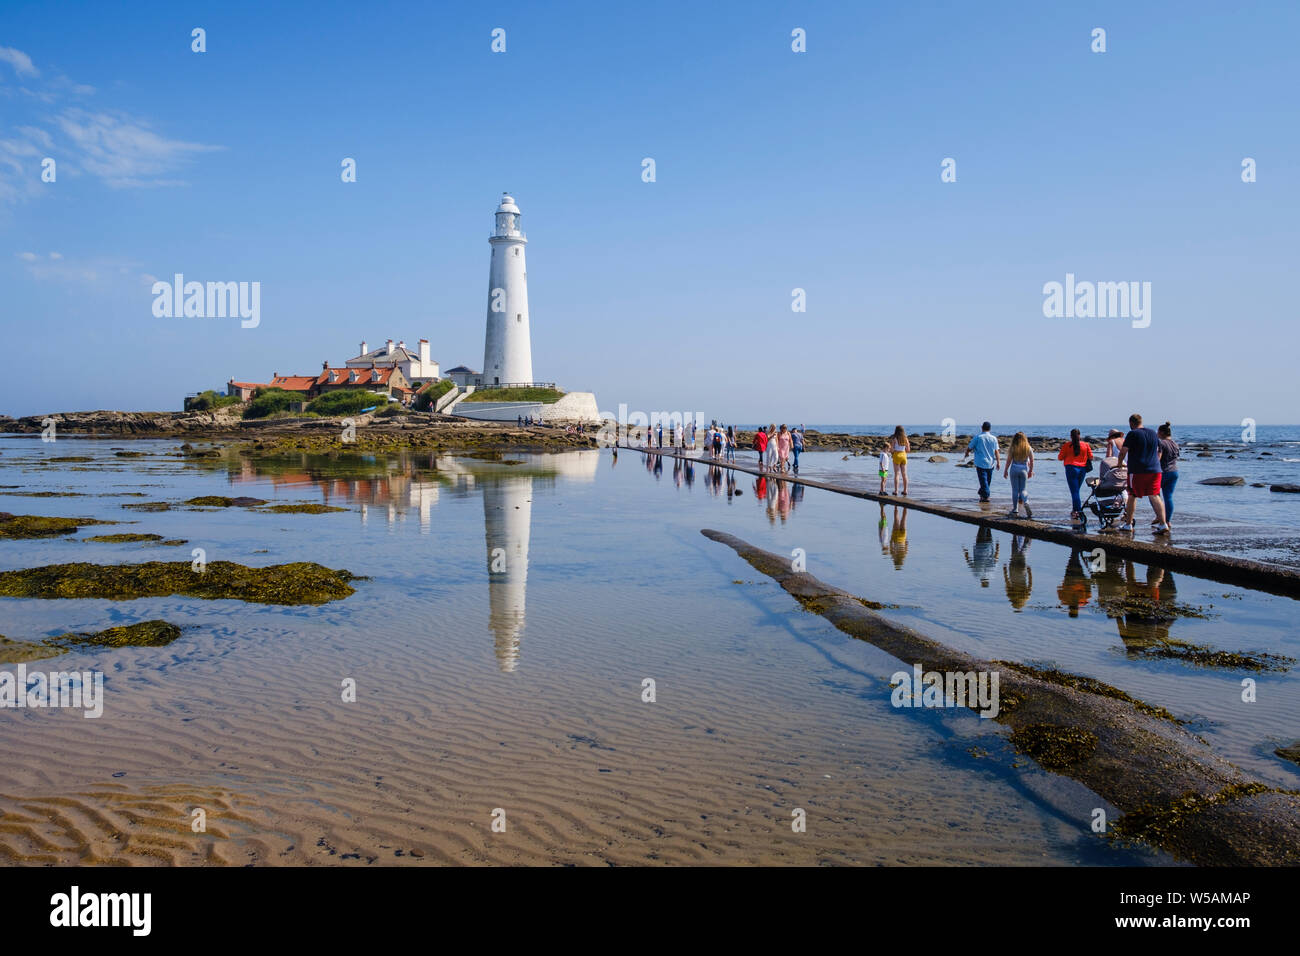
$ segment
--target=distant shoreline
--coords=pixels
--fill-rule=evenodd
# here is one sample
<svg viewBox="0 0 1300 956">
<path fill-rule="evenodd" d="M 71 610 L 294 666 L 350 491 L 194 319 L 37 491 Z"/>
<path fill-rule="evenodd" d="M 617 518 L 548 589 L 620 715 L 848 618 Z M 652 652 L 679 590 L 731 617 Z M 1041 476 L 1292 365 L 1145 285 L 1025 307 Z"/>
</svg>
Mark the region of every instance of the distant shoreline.
<svg viewBox="0 0 1300 956">
<path fill-rule="evenodd" d="M 0 435 L 40 435 L 46 421 L 53 418 L 57 434 L 86 437 L 219 441 L 311 438 L 324 444 L 345 427 L 345 417 L 271 417 L 263 419 L 241 419 L 236 408 L 201 412 L 129 412 L 110 410 L 52 413 L 14 418 L 0 415 Z M 594 426 L 588 426 L 584 434 L 569 434 L 562 425 L 523 426 L 417 412 L 405 412 L 388 416 L 354 415 L 351 421 L 368 436 L 361 446 L 376 442 L 393 445 L 548 450 L 599 447 Z M 804 445 L 810 450 L 874 454 L 890 439 L 892 428 L 883 427 L 877 434 L 807 428 Z M 969 432 L 947 435 L 940 431 L 908 431 L 912 452 L 963 453 L 974 433 Z M 1069 435 L 1028 435 L 1028 440 L 1036 453 L 1056 452 Z M 619 434 L 619 447 L 644 448 L 644 440 L 639 430 L 629 427 Z M 750 448 L 755 431 L 743 425 L 737 433 L 739 447 Z M 1081 437 L 1097 451 L 1104 447 L 1106 434 L 1086 434 Z M 1184 440 L 1184 448 L 1205 450 L 1211 447 L 1205 440 Z M 993 429 L 1002 446 L 1007 446 L 1013 431 Z M 695 447 L 702 448 L 703 430 L 697 429 Z M 1237 426 L 1187 426 L 1191 429 L 1221 428 L 1232 429 Z M 671 430 L 665 425 L 665 447 Z M 873 426 L 835 426 L 855 429 Z"/>
</svg>

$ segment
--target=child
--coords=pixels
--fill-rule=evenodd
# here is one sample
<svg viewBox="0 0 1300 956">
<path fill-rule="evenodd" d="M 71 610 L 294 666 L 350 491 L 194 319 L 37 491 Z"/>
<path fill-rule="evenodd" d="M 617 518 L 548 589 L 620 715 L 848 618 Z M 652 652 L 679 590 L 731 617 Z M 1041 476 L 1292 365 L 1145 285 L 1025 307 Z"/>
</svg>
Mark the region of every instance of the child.
<svg viewBox="0 0 1300 956">
<path fill-rule="evenodd" d="M 880 481 L 879 494 L 884 495 L 886 492 L 886 479 L 891 466 L 891 453 L 887 442 L 882 448 L 878 460 L 879 477 Z"/>
</svg>

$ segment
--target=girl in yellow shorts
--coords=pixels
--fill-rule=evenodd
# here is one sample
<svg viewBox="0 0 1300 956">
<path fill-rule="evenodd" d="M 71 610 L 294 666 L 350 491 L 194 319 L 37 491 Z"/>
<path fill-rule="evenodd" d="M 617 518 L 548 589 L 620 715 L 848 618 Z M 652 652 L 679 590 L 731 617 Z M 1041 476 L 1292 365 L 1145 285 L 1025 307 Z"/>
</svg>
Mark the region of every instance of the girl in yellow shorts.
<svg viewBox="0 0 1300 956">
<path fill-rule="evenodd" d="M 910 443 L 902 425 L 895 427 L 890 446 L 893 468 L 893 494 L 897 495 L 900 473 L 902 478 L 902 496 L 907 496 L 908 485 L 907 466 L 907 454 L 910 450 Z"/>
</svg>

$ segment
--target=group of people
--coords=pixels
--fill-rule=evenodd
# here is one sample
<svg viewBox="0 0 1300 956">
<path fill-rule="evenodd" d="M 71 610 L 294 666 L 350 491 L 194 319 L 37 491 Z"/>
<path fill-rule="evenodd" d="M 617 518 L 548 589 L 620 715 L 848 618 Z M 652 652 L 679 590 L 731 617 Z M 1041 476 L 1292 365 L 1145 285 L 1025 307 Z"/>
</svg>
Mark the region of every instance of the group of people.
<svg viewBox="0 0 1300 956">
<path fill-rule="evenodd" d="M 1155 565 L 1147 566 L 1145 582 L 1137 578 L 1135 562 L 1113 557 L 1103 569 L 1092 565 L 1089 552 L 1072 549 L 1068 557 L 1064 575 L 1056 590 L 1058 600 L 1071 618 L 1076 618 L 1096 593 L 1103 606 L 1133 606 L 1133 611 L 1106 615 L 1116 619 L 1120 635 L 1132 654 L 1150 648 L 1154 640 L 1167 642 L 1174 615 L 1151 614 L 1148 606 L 1172 602 L 1176 594 L 1174 575 Z M 988 526 L 979 526 L 973 547 L 962 549 L 966 564 L 985 589 L 995 580 L 1000 565 L 1007 598 L 1015 611 L 1026 607 L 1034 586 L 1034 578 L 1028 559 L 1032 539 L 1024 535 L 1011 535 L 1009 555 L 1002 562 L 1002 545 Z M 1147 599 L 1134 606 L 1130 600 L 1134 595 Z"/>
<path fill-rule="evenodd" d="M 907 466 L 907 456 L 911 449 L 910 442 L 903 426 L 898 425 L 882 448 L 879 457 L 879 476 L 880 482 L 879 491 L 882 495 L 886 493 L 886 479 L 892 466 L 893 476 L 893 495 L 907 496 L 908 485 Z M 901 477 L 902 491 L 898 491 Z"/>
<path fill-rule="evenodd" d="M 1167 421 L 1156 430 L 1143 426 L 1142 415 L 1135 413 L 1129 417 L 1130 431 L 1110 429 L 1100 466 L 1103 474 L 1115 469 L 1126 469 L 1127 500 L 1123 520 L 1118 526 L 1119 531 L 1132 531 L 1138 499 L 1146 498 L 1150 503 L 1156 518 L 1152 523 L 1156 534 L 1169 533 L 1174 509 L 1173 494 L 1178 478 L 1179 447 L 1172 437 L 1172 426 Z M 1011 484 L 1012 502 L 1008 517 L 1019 517 L 1022 506 L 1026 518 L 1033 518 L 1026 488 L 1034 475 L 1035 461 L 1032 447 L 1024 432 L 1016 432 L 1003 465 L 998 439 L 991 432 L 991 423 L 984 421 L 979 434 L 972 438 L 962 459 L 973 455 L 979 483 L 980 502 L 990 501 L 992 475 L 999 467 Z M 1063 463 L 1072 506 L 1071 519 L 1074 525 L 1085 525 L 1081 493 L 1087 474 L 1095 468 L 1095 455 L 1090 443 L 1081 439 L 1080 430 L 1075 427 L 1057 452 L 1057 459 Z M 881 493 L 885 486 L 882 454 Z M 906 494 L 905 460 L 904 456 L 904 490 Z"/>
<path fill-rule="evenodd" d="M 723 427 L 715 421 L 704 432 L 704 447 L 710 459 L 734 462 L 737 443 L 735 426 Z M 692 421 L 677 426 L 669 425 L 667 446 L 670 452 L 676 450 L 683 454 L 688 450 L 696 450 L 697 427 Z M 660 423 L 655 427 L 645 429 L 645 449 L 650 450 L 656 447 L 662 451 L 665 447 L 664 424 Z M 631 437 L 629 433 L 629 445 Z"/>
<path fill-rule="evenodd" d="M 799 457 L 804 449 L 804 430 L 802 425 L 789 429 L 783 422 L 779 427 L 773 423 L 765 429 L 758 429 L 755 433 L 752 446 L 759 456 L 759 472 L 792 473 L 798 474 L 799 469 Z"/>
</svg>

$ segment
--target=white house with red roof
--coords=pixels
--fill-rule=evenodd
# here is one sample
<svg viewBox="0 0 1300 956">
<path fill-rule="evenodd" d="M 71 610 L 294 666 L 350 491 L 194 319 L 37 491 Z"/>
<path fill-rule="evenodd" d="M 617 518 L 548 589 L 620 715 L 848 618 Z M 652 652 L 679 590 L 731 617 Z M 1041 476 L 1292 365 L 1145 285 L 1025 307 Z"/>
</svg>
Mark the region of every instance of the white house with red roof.
<svg viewBox="0 0 1300 956">
<path fill-rule="evenodd" d="M 333 368 L 323 363 L 322 372 L 314 380 L 314 395 L 341 389 L 362 389 L 385 395 L 408 405 L 415 394 L 410 383 L 399 366 L 360 368 Z"/>
</svg>

